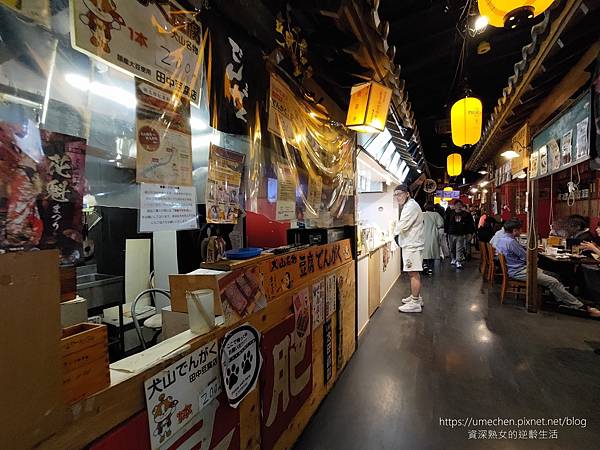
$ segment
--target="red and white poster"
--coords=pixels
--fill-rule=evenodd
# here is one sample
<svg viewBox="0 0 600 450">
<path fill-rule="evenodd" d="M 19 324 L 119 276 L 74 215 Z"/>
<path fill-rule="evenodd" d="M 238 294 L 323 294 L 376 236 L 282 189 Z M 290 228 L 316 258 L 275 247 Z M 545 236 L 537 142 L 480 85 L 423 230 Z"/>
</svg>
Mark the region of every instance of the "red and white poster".
<svg viewBox="0 0 600 450">
<path fill-rule="evenodd" d="M 312 336 L 309 329 L 302 339 L 298 337 L 296 320 L 293 314 L 264 334 L 261 346 L 263 364 L 260 376 L 261 384 L 261 403 L 262 407 L 261 424 L 262 449 L 271 450 L 312 393 Z"/>
<path fill-rule="evenodd" d="M 61 263 L 74 263 L 82 259 L 82 208 L 85 185 L 84 177 L 86 141 L 80 138 L 38 129 L 33 121 L 23 124 L 0 122 L 0 251 L 14 251 L 59 248 Z"/>
</svg>

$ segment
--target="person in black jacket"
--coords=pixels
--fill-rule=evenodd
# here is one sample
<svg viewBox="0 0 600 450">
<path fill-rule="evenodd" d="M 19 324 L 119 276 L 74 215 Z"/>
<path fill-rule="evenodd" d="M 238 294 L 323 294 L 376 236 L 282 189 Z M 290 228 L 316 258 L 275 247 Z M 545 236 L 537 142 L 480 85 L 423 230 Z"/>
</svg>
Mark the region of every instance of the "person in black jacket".
<svg viewBox="0 0 600 450">
<path fill-rule="evenodd" d="M 468 244 L 470 235 L 475 232 L 475 228 L 472 215 L 468 211 L 464 210 L 464 203 L 460 200 L 454 201 L 454 209 L 447 213 L 445 223 L 445 230 L 447 234 L 452 258 L 451 264 L 459 268 L 463 268 L 462 263 L 465 259 L 465 251 Z"/>
</svg>

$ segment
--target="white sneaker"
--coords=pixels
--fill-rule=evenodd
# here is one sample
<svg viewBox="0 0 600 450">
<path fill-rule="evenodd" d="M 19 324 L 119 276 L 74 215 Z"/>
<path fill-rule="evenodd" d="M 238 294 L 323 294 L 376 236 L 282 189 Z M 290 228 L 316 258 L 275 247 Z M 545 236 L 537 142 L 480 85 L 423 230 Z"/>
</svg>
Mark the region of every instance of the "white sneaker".
<svg viewBox="0 0 600 450">
<path fill-rule="evenodd" d="M 453 259 L 451 261 L 451 265 L 456 265 L 457 263 L 457 261 Z"/>
<path fill-rule="evenodd" d="M 418 313 L 422 312 L 422 307 L 418 300 L 416 301 L 413 300 L 403 305 L 398 308 L 400 312 L 407 313 Z"/>
<path fill-rule="evenodd" d="M 424 304 L 422 296 L 419 296 L 418 299 L 417 299 L 411 295 L 409 295 L 409 296 L 401 300 L 403 304 L 407 304 L 407 303 L 415 301 L 421 305 L 422 307 Z"/>
<path fill-rule="evenodd" d="M 456 264 L 456 268 L 459 268 L 457 269 L 463 268 L 463 264 L 459 261 L 457 261 Z"/>
</svg>

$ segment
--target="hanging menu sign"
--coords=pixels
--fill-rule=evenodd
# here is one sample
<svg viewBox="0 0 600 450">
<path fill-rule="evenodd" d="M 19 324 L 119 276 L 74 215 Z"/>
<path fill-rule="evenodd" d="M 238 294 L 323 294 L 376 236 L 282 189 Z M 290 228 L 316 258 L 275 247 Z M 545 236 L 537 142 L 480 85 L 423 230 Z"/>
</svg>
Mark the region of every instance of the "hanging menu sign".
<svg viewBox="0 0 600 450">
<path fill-rule="evenodd" d="M 590 159 L 589 145 L 590 137 L 591 96 L 589 91 L 584 94 L 567 109 L 558 116 L 533 138 L 532 145 L 533 151 L 530 157 L 530 177 L 534 178 L 549 175 Z"/>
<path fill-rule="evenodd" d="M 176 92 L 196 104 L 199 100 L 203 44 L 201 26 L 194 18 L 197 12 L 187 10 L 174 0 L 159 2 L 120 0 L 103 1 L 71 0 L 71 37 L 73 47 L 96 59 L 100 59 L 119 69 L 151 82 L 171 92 Z"/>
</svg>

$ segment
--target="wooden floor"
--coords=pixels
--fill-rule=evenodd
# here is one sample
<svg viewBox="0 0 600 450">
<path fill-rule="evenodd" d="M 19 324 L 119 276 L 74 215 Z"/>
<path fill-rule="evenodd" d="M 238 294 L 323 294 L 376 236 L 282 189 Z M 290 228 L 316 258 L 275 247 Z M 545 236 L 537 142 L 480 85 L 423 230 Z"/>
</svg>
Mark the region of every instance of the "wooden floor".
<svg viewBox="0 0 600 450">
<path fill-rule="evenodd" d="M 600 449 L 600 351 L 600 322 L 548 312 L 528 314 L 521 304 L 508 299 L 502 307 L 499 303 L 497 289 L 490 290 L 481 281 L 475 259 L 460 272 L 446 262 L 432 277 L 425 280 L 423 294 L 425 308 L 422 314 L 405 315 L 398 312 L 399 300 L 407 294 L 408 279 L 403 276 L 374 315 L 359 342 L 359 348 L 336 386 L 325 400 L 296 445 L 295 449 L 459 449 L 470 448 L 493 449 Z M 523 419 L 573 418 L 586 420 L 586 427 L 545 425 L 450 427 L 441 423 L 441 419 L 476 419 L 490 418 Z M 471 439 L 474 435 L 481 438 L 484 430 L 486 435 L 497 439 Z"/>
</svg>

